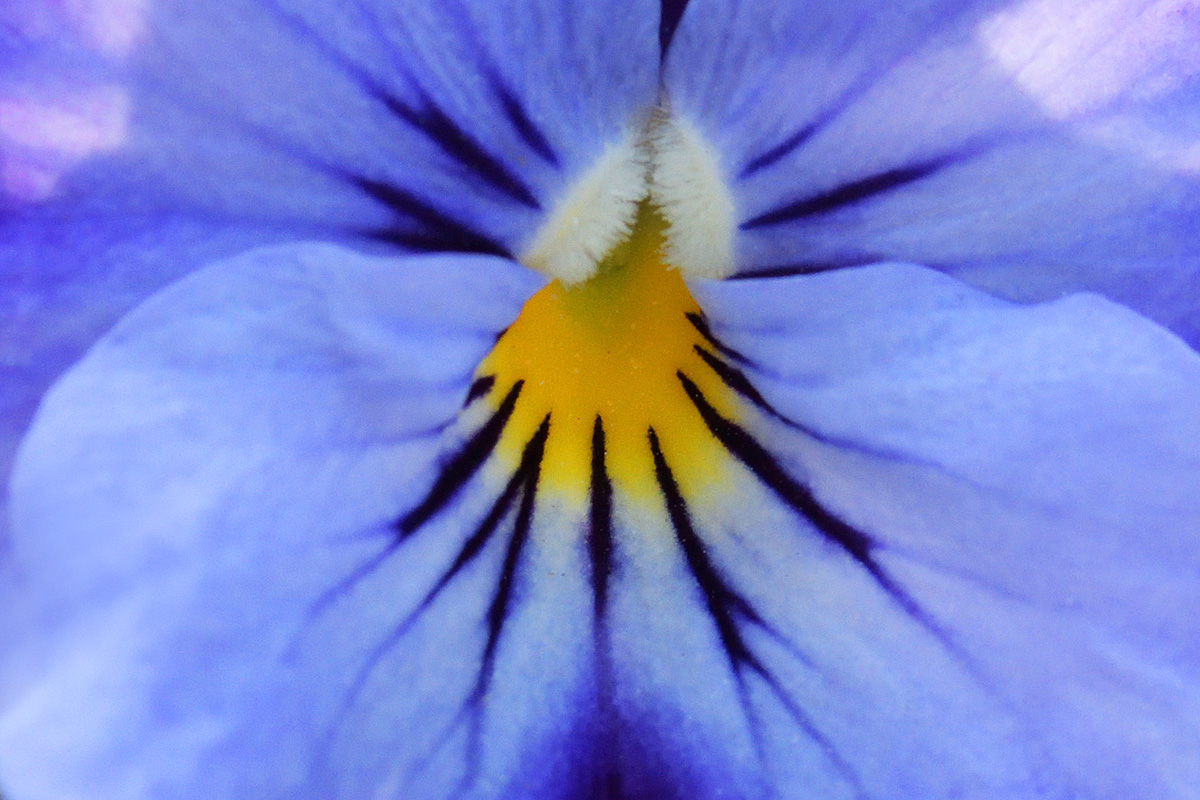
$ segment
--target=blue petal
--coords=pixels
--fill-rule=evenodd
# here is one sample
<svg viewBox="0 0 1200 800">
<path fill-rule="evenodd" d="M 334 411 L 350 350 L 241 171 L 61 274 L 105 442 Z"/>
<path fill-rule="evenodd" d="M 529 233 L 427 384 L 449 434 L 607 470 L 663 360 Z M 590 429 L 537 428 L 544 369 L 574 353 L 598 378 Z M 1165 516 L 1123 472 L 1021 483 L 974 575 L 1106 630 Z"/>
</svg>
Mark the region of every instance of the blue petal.
<svg viewBox="0 0 1200 800">
<path fill-rule="evenodd" d="M 124 211 L 203 211 L 269 223 L 311 226 L 330 235 L 372 236 L 416 247 L 467 250 L 511 250 L 530 236 L 541 214 L 602 151 L 631 127 L 657 96 L 657 2 L 630 0 L 620 10 L 543 0 L 510 8 L 473 0 L 430 5 L 422 2 L 338 4 L 316 0 L 223 0 L 200 7 L 177 0 L 160 0 L 152 5 L 123 0 L 142 9 L 132 17 L 129 46 L 113 53 L 28 24 L 4 67 L 0 95 L 19 116 L 4 125 L 9 153 L 67 148 L 65 126 L 80 142 L 69 142 L 79 156 L 43 200 L 72 195 L 109 219 Z M 103 18 L 109 6 L 82 0 L 73 14 Z"/>
<path fill-rule="evenodd" d="M 96 339 L 135 304 L 184 273 L 215 259 L 279 236 L 249 225 L 220 224 L 196 220 L 128 219 L 115 223 L 63 219 L 49 214 L 32 214 L 0 221 L 0 511 L 0 547 L 7 538 L 8 518 L 6 507 L 10 463 L 44 392 L 67 366 L 77 360 Z"/>
<path fill-rule="evenodd" d="M 429 524 L 407 537 L 398 522 L 431 488 L 444 455 L 469 432 L 454 424 L 480 358 L 542 279 L 508 262 L 486 257 L 373 258 L 317 243 L 260 250 L 198 272 L 145 302 L 55 384 L 23 446 L 13 482 L 15 560 L 26 629 L 5 645 L 0 734 L 0 774 L 14 797 L 458 797 L 468 784 L 476 796 L 535 796 L 560 786 L 591 695 L 590 591 L 564 523 L 539 510 L 526 532 L 519 569 L 506 566 L 525 501 L 511 503 L 500 531 L 457 571 L 451 567 L 511 476 L 485 466 Z M 499 622 L 495 612 L 502 571 L 511 572 Z M 484 409 L 469 406 L 465 426 Z"/>
<path fill-rule="evenodd" d="M 178 0 L 79 0 L 69 3 L 23 0 L 0 10 L 0 367 L 0 486 L 7 485 L 9 457 L 45 387 L 134 303 L 210 259 L 262 242 L 319 238 L 362 246 L 505 253 L 519 247 L 574 178 L 654 99 L 657 85 L 656 3 L 632 0 L 614 16 L 611 8 L 543 0 L 511 7 L 473 0 L 444 4 L 230 0 L 199 5 Z"/>
<path fill-rule="evenodd" d="M 742 430 L 765 447 L 726 436 L 744 469 L 696 523 L 716 572 L 740 601 L 726 603 L 762 669 L 741 668 L 760 696 L 755 710 L 768 768 L 783 770 L 780 782 L 819 780 L 831 796 L 1187 798 L 1200 780 L 1200 627 L 1192 611 L 1200 600 L 1200 500 L 1200 357 L 1173 335 L 1097 295 L 1079 295 L 1043 305 L 1019 306 L 989 297 L 927 268 L 887 263 L 821 275 L 694 286 L 717 340 L 745 360 L 727 357 L 759 390 L 760 412 L 741 421 Z M 788 761 L 789 742 L 800 742 L 804 761 Z"/>
<path fill-rule="evenodd" d="M 665 79 L 673 107 L 696 123 L 722 155 L 741 221 L 737 268 L 744 273 L 772 271 L 806 272 L 889 259 L 929 264 L 1009 300 L 1040 301 L 1078 290 L 1098 291 L 1170 327 L 1196 347 L 1200 342 L 1200 319 L 1194 299 L 1200 291 L 1200 245 L 1193 233 L 1200 215 L 1200 43 L 1191 2 L 1124 0 L 1050 0 L 889 3 L 872 1 L 793 4 L 694 0 L 684 14 L 668 56 Z"/>
</svg>

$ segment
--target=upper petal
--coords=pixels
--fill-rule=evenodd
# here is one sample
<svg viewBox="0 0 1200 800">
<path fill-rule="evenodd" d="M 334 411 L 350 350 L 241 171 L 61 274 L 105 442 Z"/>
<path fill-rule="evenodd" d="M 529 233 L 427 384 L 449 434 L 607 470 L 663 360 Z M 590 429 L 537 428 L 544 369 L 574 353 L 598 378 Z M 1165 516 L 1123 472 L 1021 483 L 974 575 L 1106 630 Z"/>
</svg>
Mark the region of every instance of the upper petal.
<svg viewBox="0 0 1200 800">
<path fill-rule="evenodd" d="M 2 140 L 7 164 L 32 151 L 74 159 L 40 198 L 9 190 L 9 201 L 88 199 L 107 216 L 130 210 L 204 211 L 276 223 L 307 224 L 333 234 L 376 235 L 411 245 L 447 249 L 516 249 L 575 178 L 627 131 L 656 96 L 658 3 L 632 0 L 600 8 L 547 0 L 507 7 L 471 0 L 440 4 L 226 0 L 200 8 L 173 0 L 129 3 L 128 44 L 114 50 L 79 34 L 77 25 L 37 25 L 25 18 L 62 16 L 92 24 L 114 14 L 108 5 L 81 0 L 64 9 L 48 3 L 22 3 L 0 87 L 6 110 Z"/>
<path fill-rule="evenodd" d="M 1200 251 L 1192 231 L 1200 214 L 1200 181 L 1196 158 L 1200 137 L 1199 8 L 1190 0 L 1076 2 L 1072 0 L 886 3 L 880 2 L 781 4 L 762 1 L 693 0 L 684 15 L 668 55 L 665 78 L 673 109 L 697 127 L 719 153 L 738 206 L 737 270 L 743 272 L 819 270 L 889 258 L 930 264 L 1001 296 L 1035 301 L 1082 289 L 1097 290 L 1171 327 L 1194 345 L 1200 340 L 1200 323 L 1193 300 L 1200 285 Z"/>
</svg>

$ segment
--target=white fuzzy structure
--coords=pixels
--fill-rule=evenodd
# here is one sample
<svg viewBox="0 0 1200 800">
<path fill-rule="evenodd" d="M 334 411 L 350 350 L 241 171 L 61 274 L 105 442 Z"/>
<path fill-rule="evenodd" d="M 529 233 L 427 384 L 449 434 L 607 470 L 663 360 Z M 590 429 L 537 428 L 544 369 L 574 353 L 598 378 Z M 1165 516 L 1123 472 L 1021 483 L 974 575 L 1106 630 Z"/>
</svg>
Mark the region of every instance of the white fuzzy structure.
<svg viewBox="0 0 1200 800">
<path fill-rule="evenodd" d="M 650 180 L 651 197 L 668 223 L 665 258 L 688 278 L 717 279 L 729 276 L 733 271 L 733 246 L 737 213 L 716 153 L 703 139 L 695 127 L 684 119 L 666 117 L 657 121 L 649 139 L 653 165 Z"/>
<path fill-rule="evenodd" d="M 594 274 L 601 259 L 630 233 L 639 202 L 647 196 L 646 162 L 635 137 L 631 136 L 621 143 L 608 147 L 599 160 L 558 204 L 520 257 L 523 263 L 567 285 L 583 282 Z"/>
</svg>

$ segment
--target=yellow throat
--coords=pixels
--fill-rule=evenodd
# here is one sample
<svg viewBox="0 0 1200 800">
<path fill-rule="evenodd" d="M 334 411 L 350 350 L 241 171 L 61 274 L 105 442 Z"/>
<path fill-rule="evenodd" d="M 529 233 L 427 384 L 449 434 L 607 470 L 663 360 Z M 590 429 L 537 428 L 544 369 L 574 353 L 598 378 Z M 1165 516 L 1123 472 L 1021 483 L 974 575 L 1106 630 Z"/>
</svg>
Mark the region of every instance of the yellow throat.
<svg viewBox="0 0 1200 800">
<path fill-rule="evenodd" d="M 633 499 L 652 500 L 658 497 L 648 436 L 652 428 L 675 469 L 680 488 L 686 495 L 701 492 L 719 480 L 728 454 L 713 437 L 681 383 L 679 372 L 687 375 L 720 414 L 736 420 L 736 399 L 701 356 L 700 350 L 713 350 L 700 328 L 700 309 L 681 277 L 662 257 L 664 221 L 649 204 L 643 203 L 630 237 L 612 250 L 589 281 L 567 288 L 555 280 L 532 297 L 477 370 L 477 375 L 495 379 L 487 401 L 496 408 L 514 385 L 522 381 L 518 399 L 495 451 L 508 468 L 518 465 L 523 449 L 548 415 L 550 424 L 541 471 L 540 490 L 550 490 L 568 502 L 586 502 L 593 461 L 592 447 L 597 418 L 604 429 L 606 471 L 615 489 Z"/>
</svg>

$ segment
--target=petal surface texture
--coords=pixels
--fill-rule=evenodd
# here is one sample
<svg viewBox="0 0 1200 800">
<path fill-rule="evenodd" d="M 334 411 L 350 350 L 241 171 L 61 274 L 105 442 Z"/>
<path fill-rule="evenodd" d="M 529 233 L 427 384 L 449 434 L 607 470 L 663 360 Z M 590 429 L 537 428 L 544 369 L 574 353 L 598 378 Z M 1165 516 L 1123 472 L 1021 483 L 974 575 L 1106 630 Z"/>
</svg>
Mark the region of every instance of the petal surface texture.
<svg viewBox="0 0 1200 800">
<path fill-rule="evenodd" d="M 543 703 L 568 709 L 564 695 L 588 692 L 577 669 L 574 604 L 588 599 L 577 566 L 554 562 L 535 528 L 522 563 L 568 577 L 535 586 L 534 612 L 509 620 L 494 659 L 495 687 L 481 683 L 490 605 L 508 545 L 492 541 L 439 592 L 431 592 L 504 488 L 481 469 L 463 498 L 407 539 L 398 520 L 428 492 L 440 459 L 462 442 L 453 426 L 479 361 L 542 279 L 510 262 L 478 255 L 372 259 L 318 243 L 258 251 L 198 272 L 145 303 L 118 325 L 50 394 L 21 452 L 14 480 L 15 560 L 33 635 L 5 653 L 7 701 L 0 727 L 0 769 L 6 792 L 17 798 L 164 797 L 451 797 L 470 771 L 498 792 L 536 775 L 553 782 L 555 767 L 513 774 L 521 756 L 551 751 L 575 719 L 544 714 Z M 524 502 L 510 493 L 501 532 L 508 536 Z"/>
<path fill-rule="evenodd" d="M 1194 0 L 997 0 L 808 2 L 692 0 L 683 16 L 667 56 L 665 81 L 673 112 L 690 122 L 720 154 L 738 211 L 737 271 L 744 273 L 815 271 L 891 259 L 931 265 L 1001 297 L 1025 301 L 1047 300 L 1075 290 L 1096 290 L 1170 327 L 1195 347 L 1200 343 L 1200 321 L 1194 299 L 1200 292 L 1200 240 L 1194 235 L 1200 211 L 1200 7 Z"/>
<path fill-rule="evenodd" d="M 39 631 L 7 661 L 9 698 L 0 725 L 0 769 L 16 798 L 211 796 L 215 792 L 247 797 L 778 797 L 1187 798 L 1197 777 L 1196 545 L 1200 358 L 1174 336 L 1096 295 L 1025 307 L 994 299 L 927 268 L 888 264 L 823 275 L 693 286 L 718 353 L 762 392 L 734 421 L 690 391 L 697 412 L 731 455 L 718 491 L 689 491 L 670 439 L 646 438 L 660 494 L 654 502 L 592 487 L 590 513 L 534 495 L 545 429 L 532 434 L 515 471 L 461 467 L 496 413 L 472 404 L 452 426 L 480 358 L 541 279 L 488 256 L 367 259 L 322 244 L 260 251 L 197 273 L 132 313 L 57 385 L 23 449 L 14 484 L 17 553 Z M 466 475 L 458 494 L 439 491 L 446 474 Z M 438 492 L 448 497 L 434 516 L 421 511 Z"/>
<path fill-rule="evenodd" d="M 761 416 L 723 433 L 746 470 L 725 501 L 697 519 L 713 561 L 745 602 L 725 601 L 758 662 L 742 657 L 742 673 L 760 695 L 764 747 L 784 786 L 820 785 L 822 797 L 1189 798 L 1199 778 L 1200 650 L 1196 617 L 1200 560 L 1200 429 L 1193 410 L 1200 401 L 1200 358 L 1178 339 L 1124 308 L 1091 294 L 1026 307 L 995 299 L 928 268 L 891 263 L 818 275 L 695 286 L 715 338 L 746 360 L 729 362 L 757 387 Z M 782 755 L 806 734 L 810 761 Z"/>
<path fill-rule="evenodd" d="M 444 3 L 311 0 L 221 0 L 200 5 L 182 0 L 19 0 L 0 9 L 0 370 L 0 483 L 6 484 L 10 454 L 47 384 L 132 305 L 191 269 L 259 242 L 321 238 L 366 247 L 492 253 L 516 252 L 530 245 L 540 226 L 580 179 L 637 124 L 635 116 L 656 98 L 659 57 L 657 2 L 642 0 L 596 5 L 547 0 L 509 4 L 462 0 Z"/>
</svg>

